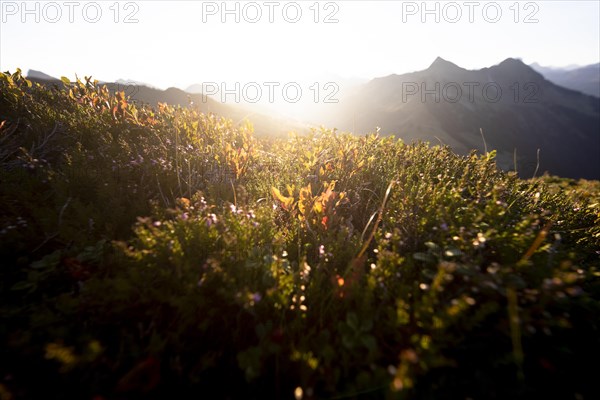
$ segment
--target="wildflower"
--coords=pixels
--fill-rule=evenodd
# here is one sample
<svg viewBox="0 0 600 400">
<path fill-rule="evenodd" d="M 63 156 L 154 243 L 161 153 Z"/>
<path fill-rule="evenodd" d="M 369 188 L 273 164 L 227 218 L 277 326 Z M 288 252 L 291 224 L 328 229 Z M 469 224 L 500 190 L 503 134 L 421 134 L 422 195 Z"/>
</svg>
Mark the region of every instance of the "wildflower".
<svg viewBox="0 0 600 400">
<path fill-rule="evenodd" d="M 215 224 L 217 223 L 217 216 L 213 213 L 212 213 L 208 215 L 206 222 L 208 227 L 210 227 Z"/>
<path fill-rule="evenodd" d="M 201 197 L 199 201 L 196 205 L 202 210 L 203 210 L 207 207 L 207 203 L 204 197 Z"/>
<path fill-rule="evenodd" d="M 155 221 L 153 224 L 154 227 L 160 227 L 162 224 L 162 222 L 160 221 Z"/>
</svg>

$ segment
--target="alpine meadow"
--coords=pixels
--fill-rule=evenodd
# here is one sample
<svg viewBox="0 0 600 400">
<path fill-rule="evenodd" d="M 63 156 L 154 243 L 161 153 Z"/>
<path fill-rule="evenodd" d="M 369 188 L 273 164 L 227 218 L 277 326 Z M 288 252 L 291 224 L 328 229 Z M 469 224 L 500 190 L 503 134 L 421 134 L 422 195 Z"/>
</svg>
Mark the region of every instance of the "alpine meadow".
<svg viewBox="0 0 600 400">
<path fill-rule="evenodd" d="M 131 104 L 123 92 L 114 92 L 90 78 L 45 85 L 30 82 L 18 72 L 0 74 L 0 258 L 2 398 L 80 398 L 97 399 L 164 398 L 384 398 L 418 399 L 473 398 L 594 398 L 598 393 L 593 366 L 599 357 L 600 273 L 600 183 L 548 176 L 526 180 L 496 167 L 493 152 L 459 156 L 446 147 L 404 143 L 395 137 L 357 136 L 326 129 L 282 139 L 257 138 L 249 121 L 236 127 L 231 121 L 184 106 Z"/>
</svg>

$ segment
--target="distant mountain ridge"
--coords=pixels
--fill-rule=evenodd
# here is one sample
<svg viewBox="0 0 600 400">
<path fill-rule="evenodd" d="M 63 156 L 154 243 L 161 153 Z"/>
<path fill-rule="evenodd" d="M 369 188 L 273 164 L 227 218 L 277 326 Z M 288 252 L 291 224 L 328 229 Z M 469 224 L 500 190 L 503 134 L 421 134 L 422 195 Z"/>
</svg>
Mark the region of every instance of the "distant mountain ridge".
<svg viewBox="0 0 600 400">
<path fill-rule="evenodd" d="M 114 82 L 102 82 L 112 91 L 122 91 L 134 101 L 146 103 L 156 106 L 159 102 L 174 105 L 186 106 L 190 105 L 205 113 L 211 113 L 231 119 L 237 124 L 247 119 L 253 124 L 256 134 L 264 136 L 284 136 L 290 131 L 304 132 L 308 130 L 309 126 L 300 122 L 279 117 L 274 117 L 237 105 L 224 104 L 201 94 L 188 93 L 178 88 L 173 87 L 163 90 L 141 84 L 132 80 L 118 80 Z M 34 70 L 29 70 L 26 76 L 31 80 L 43 84 L 61 84 L 60 80 L 42 72 Z"/>
<path fill-rule="evenodd" d="M 600 98 L 600 63 L 575 68 L 571 67 L 559 68 L 544 67 L 534 62 L 531 67 L 542 74 L 545 78 L 558 85 Z"/>
<path fill-rule="evenodd" d="M 488 150 L 497 149 L 497 161 L 500 168 L 513 170 L 516 151 L 516 168 L 522 176 L 532 176 L 536 170 L 573 178 L 600 178 L 600 99 L 555 85 L 520 60 L 509 58 L 494 66 L 477 70 L 467 70 L 439 57 L 426 70 L 374 79 L 362 86 L 351 96 L 340 101 L 336 107 L 331 107 L 320 117 L 324 124 L 361 134 L 374 131 L 379 126 L 382 134 L 394 134 L 408 142 L 419 140 L 450 145 L 458 153 L 467 154 L 472 148 L 484 152 L 482 130 Z M 537 157 L 538 148 L 540 152 L 539 169 Z"/>
<path fill-rule="evenodd" d="M 35 70 L 29 69 L 26 75 L 28 79 L 40 80 L 49 81 L 59 81 L 59 79 L 51 76 L 43 72 Z"/>
</svg>

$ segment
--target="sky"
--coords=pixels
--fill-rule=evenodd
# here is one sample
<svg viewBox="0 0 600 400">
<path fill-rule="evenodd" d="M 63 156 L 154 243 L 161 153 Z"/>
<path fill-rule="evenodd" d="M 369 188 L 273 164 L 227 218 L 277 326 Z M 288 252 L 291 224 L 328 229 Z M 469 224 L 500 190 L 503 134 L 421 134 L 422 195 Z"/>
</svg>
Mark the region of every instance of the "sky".
<svg viewBox="0 0 600 400">
<path fill-rule="evenodd" d="M 132 79 L 162 88 L 174 86 L 185 89 L 193 83 L 254 82 L 292 82 L 366 80 L 377 77 L 425 69 L 439 56 L 470 70 L 497 64 L 509 57 L 521 58 L 527 63 L 537 62 L 546 66 L 586 65 L 600 61 L 600 1 L 427 1 L 255 1 L 113 1 L 0 1 L 0 71 L 36 69 L 55 76 L 91 75 L 100 80 Z"/>
</svg>

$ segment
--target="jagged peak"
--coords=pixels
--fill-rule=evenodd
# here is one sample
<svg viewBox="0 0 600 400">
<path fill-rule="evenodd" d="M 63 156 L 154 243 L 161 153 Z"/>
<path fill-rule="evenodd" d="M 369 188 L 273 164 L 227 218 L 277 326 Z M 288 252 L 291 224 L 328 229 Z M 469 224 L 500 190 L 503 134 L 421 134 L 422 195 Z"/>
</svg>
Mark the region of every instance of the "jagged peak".
<svg viewBox="0 0 600 400">
<path fill-rule="evenodd" d="M 438 56 L 430 66 L 428 69 L 431 70 L 463 70 L 459 66 Z"/>
</svg>

